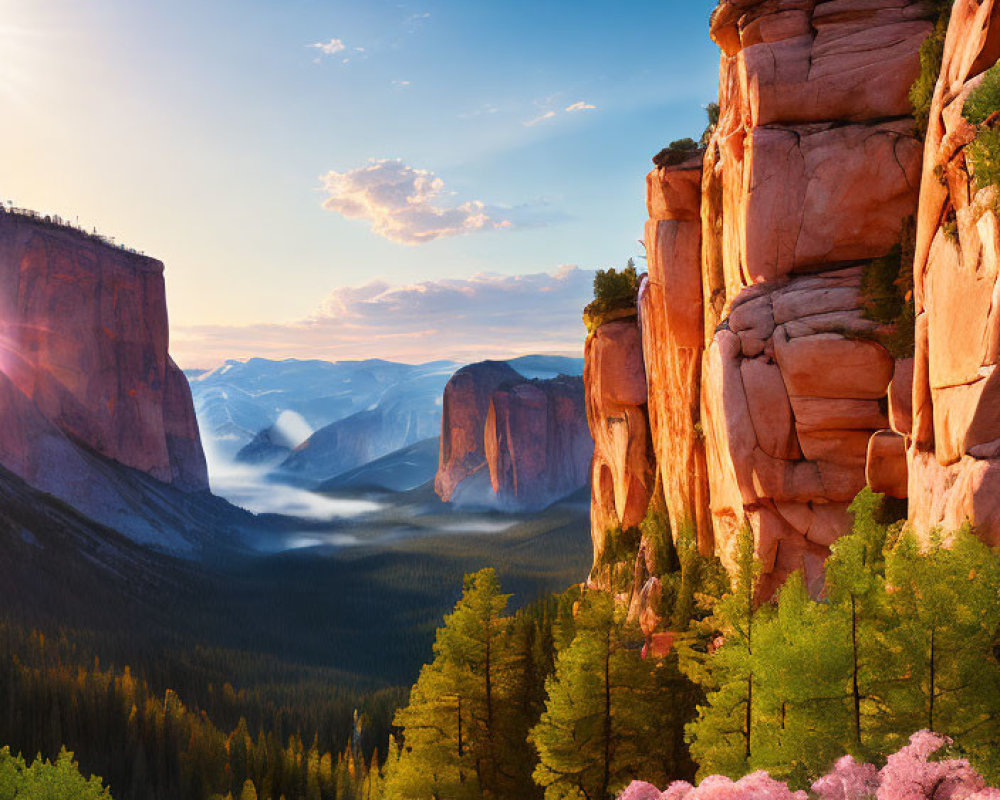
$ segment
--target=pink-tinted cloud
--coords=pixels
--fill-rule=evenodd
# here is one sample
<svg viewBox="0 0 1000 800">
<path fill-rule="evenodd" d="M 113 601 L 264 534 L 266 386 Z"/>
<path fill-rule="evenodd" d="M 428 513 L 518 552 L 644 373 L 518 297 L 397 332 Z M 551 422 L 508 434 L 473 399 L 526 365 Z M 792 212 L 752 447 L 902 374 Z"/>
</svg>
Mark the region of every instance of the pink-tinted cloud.
<svg viewBox="0 0 1000 800">
<path fill-rule="evenodd" d="M 171 351 L 183 367 L 213 366 L 227 358 L 264 357 L 276 358 L 297 357 L 335 360 L 376 357 L 413 362 L 441 359 L 468 361 L 536 353 L 580 355 L 585 334 L 580 313 L 591 297 L 593 272 L 566 265 L 552 272 L 510 276 L 488 273 L 462 278 L 395 286 L 379 280 L 357 287 L 341 287 L 333 291 L 310 318 L 283 324 L 265 324 L 249 326 L 198 326 L 173 330 Z"/>
<path fill-rule="evenodd" d="M 410 167 L 398 159 L 373 159 L 366 166 L 343 172 L 331 171 L 320 178 L 327 196 L 322 206 L 348 218 L 367 220 L 376 234 L 395 242 L 413 245 L 451 236 L 512 227 L 514 223 L 502 210 L 488 208 L 482 201 L 472 200 L 456 205 L 445 205 L 444 182 L 431 171 Z"/>
</svg>

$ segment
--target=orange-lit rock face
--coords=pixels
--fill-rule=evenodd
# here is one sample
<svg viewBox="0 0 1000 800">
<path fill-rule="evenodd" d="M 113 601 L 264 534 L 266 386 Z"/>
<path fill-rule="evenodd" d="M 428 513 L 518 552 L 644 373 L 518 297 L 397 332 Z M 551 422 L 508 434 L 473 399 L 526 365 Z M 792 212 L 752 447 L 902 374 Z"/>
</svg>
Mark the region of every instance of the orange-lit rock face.
<svg viewBox="0 0 1000 800">
<path fill-rule="evenodd" d="M 162 264 L 153 259 L 115 249 L 73 231 L 0 213 L 0 369 L 43 418 L 76 441 L 102 455 L 188 491 L 208 489 L 207 473 L 189 389 L 185 377 L 167 355 L 168 331 Z M 31 453 L 7 446 L 0 455 L 3 464 L 31 482 L 36 470 L 55 467 L 33 463 Z M 30 432 L 25 443 L 30 451 Z"/>
<path fill-rule="evenodd" d="M 909 452 L 910 521 L 924 534 L 939 525 L 951 529 L 967 521 L 974 523 L 979 534 L 993 545 L 1000 545 L 1000 422 L 997 365 L 1000 354 L 1000 322 L 998 266 L 1000 222 L 991 189 L 978 188 L 970 178 L 962 147 L 975 133 L 961 115 L 964 99 L 986 70 L 1000 59 L 1000 9 L 994 1 L 956 0 L 946 41 L 941 75 L 931 109 L 923 167 L 914 272 L 917 319 L 917 346 L 913 370 L 912 441 Z M 957 236 L 948 236 L 942 223 L 949 218 L 956 220 Z"/>
<path fill-rule="evenodd" d="M 849 0 L 772 2 L 761 0 L 724 0 L 713 15 L 712 36 L 723 50 L 720 71 L 720 120 L 704 156 L 701 216 L 701 290 L 704 325 L 700 420 L 705 439 L 710 505 L 716 551 L 730 567 L 736 530 L 745 523 L 752 527 L 763 566 L 762 596 L 770 594 L 792 571 L 802 570 L 813 593 L 822 589 L 823 564 L 831 543 L 850 528 L 847 504 L 864 485 L 869 442 L 874 432 L 888 427 L 885 397 L 897 367 L 889 353 L 872 339 L 874 324 L 863 318 L 860 292 L 862 265 L 899 245 L 906 218 L 915 215 L 923 149 L 914 129 L 907 92 L 919 70 L 918 48 L 931 29 L 927 7 L 920 2 L 860 3 Z M 908 410 L 898 401 L 893 407 L 901 425 Z"/>
<path fill-rule="evenodd" d="M 587 423 L 582 379 L 578 377 L 561 377 L 550 380 L 528 381 L 498 388 L 491 397 L 484 430 L 485 454 L 493 491 L 502 505 L 526 510 L 543 508 L 587 484 L 593 446 Z"/>
<path fill-rule="evenodd" d="M 601 562 L 609 530 L 637 526 L 644 518 L 654 486 L 654 464 L 647 413 L 647 387 L 640 330 L 635 317 L 603 324 L 588 337 L 585 348 L 585 376 L 587 417 L 594 442 L 591 482 L 592 487 L 591 526 L 596 564 Z"/>
<path fill-rule="evenodd" d="M 822 566 L 831 543 L 848 528 L 847 505 L 864 486 L 867 445 L 873 433 L 889 423 L 880 405 L 893 374 L 894 362 L 882 346 L 863 337 L 874 327 L 858 310 L 861 267 L 850 267 L 786 281 L 777 285 L 757 284 L 738 297 L 723 327 L 715 335 L 706 355 L 702 397 L 702 423 L 706 436 L 711 505 L 720 557 L 730 566 L 735 533 L 745 520 L 753 526 L 763 569 L 765 594 L 781 583 L 790 572 L 802 569 L 813 592 L 822 589 Z"/>
<path fill-rule="evenodd" d="M 648 207 L 651 216 L 645 231 L 648 277 L 641 287 L 639 302 L 640 324 L 648 391 L 648 409 L 653 447 L 673 533 L 688 527 L 696 531 L 702 553 L 710 555 L 713 549 L 712 525 L 708 511 L 708 488 L 704 444 L 699 425 L 701 363 L 704 338 L 701 263 L 701 158 L 691 163 L 653 170 L 647 177 Z"/>
</svg>

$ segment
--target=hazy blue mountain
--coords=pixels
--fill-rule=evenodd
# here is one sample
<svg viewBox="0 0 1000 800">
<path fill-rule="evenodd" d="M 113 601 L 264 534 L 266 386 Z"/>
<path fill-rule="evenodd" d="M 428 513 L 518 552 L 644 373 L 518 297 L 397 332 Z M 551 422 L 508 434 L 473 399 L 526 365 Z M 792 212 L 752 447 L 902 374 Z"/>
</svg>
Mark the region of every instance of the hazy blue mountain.
<svg viewBox="0 0 1000 800">
<path fill-rule="evenodd" d="M 256 470 L 261 479 L 243 484 L 264 489 L 269 481 L 312 489 L 324 485 L 361 486 L 364 481 L 389 490 L 408 490 L 433 478 L 437 468 L 436 450 L 426 442 L 440 435 L 443 388 L 461 364 L 445 361 L 413 365 L 377 360 L 338 362 L 292 359 L 280 361 L 256 358 L 245 361 L 229 361 L 214 370 L 188 372 L 214 487 L 225 495 L 227 485 L 221 478 L 231 465 Z M 508 363 L 525 378 L 549 379 L 561 374 L 583 375 L 583 359 L 558 356 L 532 355 L 511 359 Z M 243 494 L 229 498 L 244 503 Z M 247 473 L 237 473 L 242 482 Z"/>
<path fill-rule="evenodd" d="M 318 487 L 318 491 L 335 491 L 352 489 L 365 490 L 385 490 L 395 492 L 407 492 L 427 483 L 435 474 L 438 462 L 440 437 L 435 436 L 415 443 L 349 471 L 323 483 Z"/>
<path fill-rule="evenodd" d="M 422 376 L 439 373 L 447 377 L 461 365 L 449 362 L 435 362 L 419 365 L 410 365 L 378 360 L 333 362 L 291 359 L 278 361 L 253 357 L 246 361 L 229 360 L 219 367 L 208 371 L 190 370 L 188 374 L 203 440 L 210 458 L 230 459 L 263 431 L 275 424 L 284 412 L 295 412 L 308 428 L 300 440 L 290 443 L 296 446 L 313 431 L 379 404 L 388 389 L 400 383 Z"/>
<path fill-rule="evenodd" d="M 560 356 L 529 355 L 507 360 L 508 364 L 524 377 L 530 379 L 551 379 L 560 375 L 577 376 L 582 376 L 584 369 L 584 359 Z"/>
</svg>

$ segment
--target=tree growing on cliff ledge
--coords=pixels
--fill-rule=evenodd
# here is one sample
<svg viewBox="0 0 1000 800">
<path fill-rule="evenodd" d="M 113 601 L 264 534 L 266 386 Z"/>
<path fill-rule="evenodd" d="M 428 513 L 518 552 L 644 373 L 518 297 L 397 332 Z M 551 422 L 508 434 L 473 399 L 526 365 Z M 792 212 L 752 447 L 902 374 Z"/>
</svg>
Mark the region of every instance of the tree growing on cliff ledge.
<svg viewBox="0 0 1000 800">
<path fill-rule="evenodd" d="M 584 309 L 584 316 L 594 321 L 591 329 L 602 323 L 606 315 L 612 312 L 622 310 L 635 310 L 641 278 L 636 268 L 634 260 L 630 258 L 624 268 L 619 271 L 612 267 L 605 270 L 597 270 L 593 282 L 594 300 Z"/>
</svg>

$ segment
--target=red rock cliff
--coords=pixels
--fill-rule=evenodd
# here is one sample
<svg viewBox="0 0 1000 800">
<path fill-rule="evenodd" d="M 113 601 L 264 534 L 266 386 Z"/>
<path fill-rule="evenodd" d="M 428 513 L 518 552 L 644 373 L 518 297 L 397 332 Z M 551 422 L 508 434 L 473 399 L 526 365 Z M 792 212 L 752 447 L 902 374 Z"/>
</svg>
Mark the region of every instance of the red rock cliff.
<svg viewBox="0 0 1000 800">
<path fill-rule="evenodd" d="M 633 528 L 643 520 L 655 486 L 655 469 L 647 408 L 647 386 L 641 339 L 637 318 L 633 315 L 611 321 L 599 326 L 588 336 L 585 347 L 585 375 L 587 416 L 594 442 L 591 482 L 592 489 L 591 522 L 595 567 L 592 580 L 604 573 L 598 567 L 605 559 L 605 550 L 614 544 L 609 538 L 619 528 Z"/>
<path fill-rule="evenodd" d="M 969 520 L 989 544 L 1000 547 L 1000 374 L 996 373 L 1000 349 L 1000 281 L 998 275 L 1000 240 L 996 187 L 978 187 L 966 154 L 977 130 L 962 116 L 966 99 L 1000 57 L 1000 7 L 992 0 L 956 0 L 945 44 L 942 69 L 931 108 L 923 166 L 914 275 L 916 314 L 916 352 L 912 378 L 912 432 L 908 420 L 903 433 L 908 434 L 910 517 L 917 530 L 925 534 L 938 525 L 950 530 Z"/>
<path fill-rule="evenodd" d="M 94 452 L 184 490 L 197 491 L 208 489 L 207 471 L 187 380 L 168 355 L 168 330 L 162 264 L 156 260 L 115 248 L 77 231 L 9 213 L 0 213 L 0 380 L 7 418 L 0 441 L 0 463 L 34 484 L 50 487 L 62 484 L 50 474 L 61 466 L 44 459 L 40 439 L 61 435 Z"/>
<path fill-rule="evenodd" d="M 564 376 L 548 380 L 527 380 L 505 362 L 487 361 L 463 367 L 450 379 L 444 390 L 439 466 L 434 489 L 443 500 L 469 505 L 494 505 L 510 510 L 524 511 L 541 509 L 586 485 L 593 446 L 585 416 L 583 380 Z"/>
<path fill-rule="evenodd" d="M 493 490 L 502 505 L 526 510 L 543 508 L 586 485 L 593 448 L 585 411 L 583 380 L 578 377 L 563 377 L 550 380 L 526 381 L 500 387 L 492 395 L 486 419 L 484 434 L 485 453 Z"/>
<path fill-rule="evenodd" d="M 638 300 L 641 342 L 622 363 L 642 364 L 646 395 L 635 375 L 627 402 L 590 415 L 596 446 L 593 505 L 595 562 L 600 558 L 608 519 L 631 525 L 644 515 L 653 471 L 659 476 L 673 529 L 694 526 L 702 553 L 715 552 L 730 566 L 736 530 L 751 524 L 764 573 L 762 591 L 766 596 L 793 571 L 802 569 L 813 592 L 821 590 L 823 564 L 831 543 L 850 528 L 847 506 L 870 477 L 885 490 L 906 495 L 905 440 L 895 431 L 908 426 L 911 360 L 896 360 L 880 342 L 885 329 L 867 317 L 861 282 L 875 261 L 909 252 L 908 234 L 917 211 L 923 144 L 916 130 L 908 92 L 920 70 L 918 50 L 932 28 L 930 7 L 915 0 L 722 0 L 712 17 L 711 36 L 720 45 L 719 118 L 701 158 L 654 170 L 647 178 L 646 248 L 649 273 Z M 603 399 L 600 337 L 607 324 L 588 340 L 588 392 Z M 653 458 L 644 453 L 643 408 L 647 408 Z M 610 418 L 629 421 L 615 437 Z"/>
</svg>

